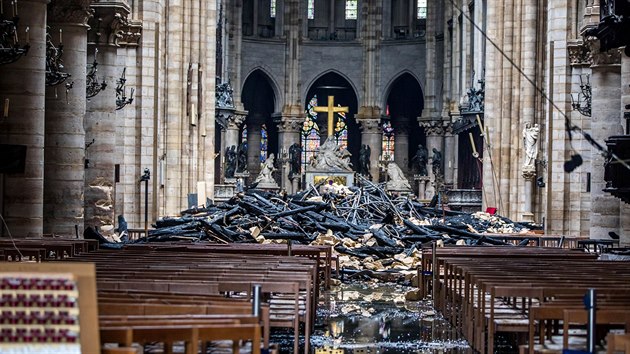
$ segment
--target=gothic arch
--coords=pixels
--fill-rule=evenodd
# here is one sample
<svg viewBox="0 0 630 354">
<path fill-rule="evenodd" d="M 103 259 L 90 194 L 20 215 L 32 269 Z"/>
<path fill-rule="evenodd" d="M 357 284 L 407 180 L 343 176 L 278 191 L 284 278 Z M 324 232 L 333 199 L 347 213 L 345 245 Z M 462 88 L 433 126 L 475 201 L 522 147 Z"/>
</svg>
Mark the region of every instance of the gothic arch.
<svg viewBox="0 0 630 354">
<path fill-rule="evenodd" d="M 250 77 L 257 72 L 260 72 L 262 76 L 266 79 L 273 92 L 274 96 L 274 112 L 280 112 L 284 102 L 283 91 L 279 89 L 279 86 L 277 81 L 271 73 L 271 70 L 264 65 L 258 65 L 260 66 L 253 67 L 244 77 L 241 87 L 241 93 L 245 87 L 245 84 Z"/>
<path fill-rule="evenodd" d="M 383 95 L 381 100 L 382 104 L 382 107 L 386 107 L 389 96 L 393 87 L 395 83 L 405 75 L 408 75 L 412 77 L 418 85 L 420 89 L 423 109 L 424 107 L 424 94 L 425 90 L 422 84 L 422 81 L 418 78 L 416 74 L 411 71 L 407 69 L 404 69 L 391 77 L 389 81 L 385 85 L 386 89 L 383 91 Z"/>
<path fill-rule="evenodd" d="M 335 69 L 329 69 L 323 71 L 319 74 L 315 76 L 305 85 L 303 89 L 302 96 L 304 100 L 304 104 L 310 98 L 306 97 L 309 91 L 315 82 L 323 77 L 328 74 L 333 73 L 338 75 L 342 78 L 349 84 L 351 89 L 352 89 L 354 94 L 357 98 L 357 102 L 360 102 L 360 98 L 359 91 L 356 86 L 354 82 L 345 74 Z"/>
</svg>

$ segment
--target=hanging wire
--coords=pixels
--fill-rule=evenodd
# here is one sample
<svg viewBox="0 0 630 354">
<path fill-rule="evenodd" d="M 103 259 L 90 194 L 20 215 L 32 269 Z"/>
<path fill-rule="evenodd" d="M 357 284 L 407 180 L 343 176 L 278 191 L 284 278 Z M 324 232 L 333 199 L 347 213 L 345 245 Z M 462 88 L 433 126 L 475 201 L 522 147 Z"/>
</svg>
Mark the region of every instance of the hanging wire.
<svg viewBox="0 0 630 354">
<path fill-rule="evenodd" d="M 572 123 L 571 119 L 567 115 L 534 81 L 503 51 L 469 15 L 464 12 L 462 8 L 455 3 L 454 0 L 448 0 L 461 14 L 465 18 L 472 24 L 493 47 L 519 72 L 523 78 L 528 81 L 541 96 L 545 100 L 549 102 L 561 115 L 564 119 L 567 132 L 570 142 L 572 139 L 572 132 L 576 132 L 582 135 L 587 142 L 588 142 L 599 151 L 605 158 L 620 164 L 630 170 L 630 164 L 620 158 L 614 153 L 603 148 L 603 146 L 594 140 L 590 134 L 586 132 L 580 127 Z"/>
</svg>

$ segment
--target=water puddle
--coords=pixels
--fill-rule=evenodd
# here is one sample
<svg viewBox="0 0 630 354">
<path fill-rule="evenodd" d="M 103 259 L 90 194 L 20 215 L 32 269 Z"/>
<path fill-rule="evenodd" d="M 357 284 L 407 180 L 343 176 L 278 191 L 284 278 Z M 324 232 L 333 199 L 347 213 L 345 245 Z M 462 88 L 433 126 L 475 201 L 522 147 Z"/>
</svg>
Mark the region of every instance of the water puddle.
<svg viewBox="0 0 630 354">
<path fill-rule="evenodd" d="M 472 353 L 466 341 L 456 334 L 450 324 L 436 313 L 428 301 L 405 301 L 405 293 L 412 288 L 395 285 L 389 285 L 355 284 L 342 284 L 323 296 L 317 316 L 318 324 L 311 338 L 311 353 L 320 354 L 369 354 L 442 353 Z M 279 343 L 282 354 L 292 352 L 291 337 L 276 334 L 272 338 L 272 342 Z"/>
</svg>

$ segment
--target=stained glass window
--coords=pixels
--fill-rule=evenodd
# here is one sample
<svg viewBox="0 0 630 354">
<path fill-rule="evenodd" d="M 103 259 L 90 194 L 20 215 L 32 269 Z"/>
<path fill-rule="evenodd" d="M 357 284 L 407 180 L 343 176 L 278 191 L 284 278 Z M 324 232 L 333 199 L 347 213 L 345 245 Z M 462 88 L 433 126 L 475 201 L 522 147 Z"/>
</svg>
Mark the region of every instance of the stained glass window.
<svg viewBox="0 0 630 354">
<path fill-rule="evenodd" d="M 263 162 L 266 160 L 267 156 L 268 144 L 268 140 L 267 129 L 265 124 L 262 124 L 261 128 L 261 132 L 260 153 L 260 161 Z"/>
<path fill-rule="evenodd" d="M 275 18 L 276 16 L 276 0 L 270 0 L 270 16 L 271 18 Z"/>
<path fill-rule="evenodd" d="M 418 1 L 417 6 L 417 18 L 420 19 L 426 19 L 427 15 L 427 0 L 416 0 Z"/>
<path fill-rule="evenodd" d="M 308 0 L 308 19 L 314 19 L 315 7 L 315 3 L 314 5 L 315 0 Z"/>
<path fill-rule="evenodd" d="M 302 162 L 303 168 L 304 170 L 313 157 L 320 145 L 320 139 L 319 128 L 317 124 L 317 113 L 313 110 L 317 105 L 317 97 L 315 94 L 308 103 L 306 111 L 306 118 L 303 124 L 301 137 L 302 153 Z"/>
<path fill-rule="evenodd" d="M 382 160 L 389 161 L 394 161 L 394 130 L 390 122 L 384 122 L 382 125 L 383 132 L 382 139 Z"/>
<path fill-rule="evenodd" d="M 337 144 L 340 148 L 347 148 L 348 132 L 346 122 L 346 112 L 338 112 L 338 116 L 335 125 L 335 136 Z M 342 106 L 339 104 L 337 105 L 340 107 Z"/>
<path fill-rule="evenodd" d="M 247 126 L 248 125 L 244 124 L 243 125 L 241 136 L 241 142 L 247 143 Z"/>
<path fill-rule="evenodd" d="M 358 19 L 357 18 L 357 6 L 358 0 L 346 0 L 345 17 L 345 19 L 352 20 Z"/>
</svg>

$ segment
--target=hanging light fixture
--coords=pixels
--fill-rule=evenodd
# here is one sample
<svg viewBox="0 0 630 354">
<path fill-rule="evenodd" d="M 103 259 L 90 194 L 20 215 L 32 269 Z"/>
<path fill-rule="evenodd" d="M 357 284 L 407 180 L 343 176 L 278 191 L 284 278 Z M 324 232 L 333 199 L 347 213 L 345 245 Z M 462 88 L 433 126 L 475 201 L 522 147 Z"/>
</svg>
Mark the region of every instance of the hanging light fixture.
<svg viewBox="0 0 630 354">
<path fill-rule="evenodd" d="M 61 58 L 63 54 L 62 33 L 62 29 L 59 30 L 59 45 L 55 47 L 50 31 L 50 27 L 47 26 L 46 41 L 46 86 L 56 86 L 66 81 L 67 78 L 71 76 L 69 73 L 65 72 L 63 62 Z"/>
<path fill-rule="evenodd" d="M 17 28 L 19 20 L 17 5 L 17 0 L 11 2 L 11 6 L 12 15 L 10 18 L 4 14 L 3 0 L 0 0 L 0 65 L 12 63 L 18 60 L 24 55 L 26 55 L 30 47 L 29 42 L 29 27 L 25 28 L 26 44 L 21 46 L 19 42 Z"/>
<path fill-rule="evenodd" d="M 89 99 L 94 97 L 103 90 L 107 87 L 107 83 L 103 80 L 100 84 L 96 75 L 97 71 L 98 62 L 97 61 L 98 48 L 95 48 L 95 51 L 93 63 L 88 65 L 87 73 L 86 78 L 86 98 Z"/>
<path fill-rule="evenodd" d="M 126 68 L 124 68 L 121 76 L 117 82 L 116 93 L 116 110 L 119 110 L 123 108 L 127 105 L 132 103 L 133 101 L 134 88 L 131 88 L 130 95 L 129 99 L 126 96 L 126 90 L 125 86 L 126 80 Z"/>
</svg>

